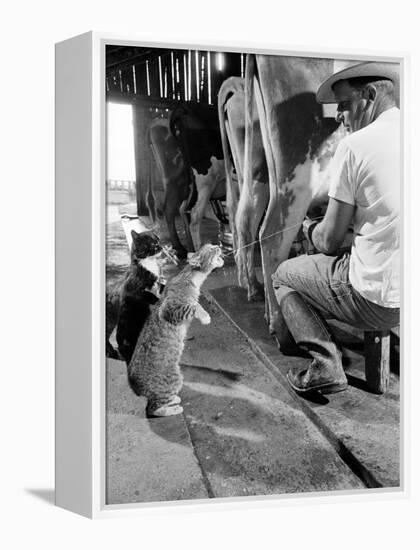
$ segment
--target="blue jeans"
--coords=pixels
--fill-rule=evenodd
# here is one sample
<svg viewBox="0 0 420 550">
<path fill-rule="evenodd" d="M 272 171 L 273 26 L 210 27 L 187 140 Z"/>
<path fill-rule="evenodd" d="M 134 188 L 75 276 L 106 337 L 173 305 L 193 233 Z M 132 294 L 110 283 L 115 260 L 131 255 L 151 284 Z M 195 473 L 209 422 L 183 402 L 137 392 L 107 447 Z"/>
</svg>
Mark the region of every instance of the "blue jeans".
<svg viewBox="0 0 420 550">
<path fill-rule="evenodd" d="M 292 348 L 297 344 L 307 350 L 318 365 L 323 365 L 338 377 L 342 371 L 341 354 L 323 317 L 336 319 L 363 330 L 386 330 L 399 325 L 399 308 L 386 308 L 370 302 L 364 298 L 354 289 L 349 281 L 349 265 L 350 253 L 346 252 L 338 256 L 328 256 L 323 254 L 305 255 L 283 262 L 272 276 L 273 286 L 282 315 L 283 323 L 278 329 L 278 337 L 281 351 Z"/>
<path fill-rule="evenodd" d="M 353 287 L 349 281 L 349 267 L 350 253 L 346 252 L 339 256 L 328 256 L 323 254 L 303 255 L 283 262 L 272 276 L 273 286 L 279 304 L 282 297 L 292 290 L 296 291 L 323 316 L 339 320 L 359 329 L 370 330 L 385 330 L 393 328 L 399 325 L 400 312 L 398 308 L 388 308 L 372 303 L 360 295 Z"/>
</svg>

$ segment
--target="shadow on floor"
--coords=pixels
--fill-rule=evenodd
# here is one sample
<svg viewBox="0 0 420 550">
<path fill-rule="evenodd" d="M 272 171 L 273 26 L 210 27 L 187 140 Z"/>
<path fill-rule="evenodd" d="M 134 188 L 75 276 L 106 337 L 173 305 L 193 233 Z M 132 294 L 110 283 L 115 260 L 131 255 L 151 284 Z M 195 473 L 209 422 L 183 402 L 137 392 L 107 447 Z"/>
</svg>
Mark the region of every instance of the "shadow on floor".
<svg viewBox="0 0 420 550">
<path fill-rule="evenodd" d="M 36 497 L 41 500 L 51 505 L 55 505 L 55 490 L 53 489 L 34 489 L 30 488 L 30 489 L 26 488 L 25 491 L 26 493 Z"/>
</svg>

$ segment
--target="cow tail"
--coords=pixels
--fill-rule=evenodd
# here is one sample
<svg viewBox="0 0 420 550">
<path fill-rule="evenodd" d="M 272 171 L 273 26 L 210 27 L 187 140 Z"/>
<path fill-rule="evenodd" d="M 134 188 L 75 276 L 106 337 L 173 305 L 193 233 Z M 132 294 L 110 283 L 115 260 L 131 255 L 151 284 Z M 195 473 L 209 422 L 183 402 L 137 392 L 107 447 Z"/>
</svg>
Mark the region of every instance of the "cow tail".
<svg viewBox="0 0 420 550">
<path fill-rule="evenodd" d="M 247 54 L 246 60 L 245 77 L 245 135 L 244 152 L 243 175 L 243 188 L 250 190 L 252 187 L 252 180 L 253 176 L 252 161 L 253 136 L 254 128 L 253 119 L 254 97 L 255 54 Z M 251 279 L 250 267 L 246 261 L 244 266 L 246 273 L 241 275 L 246 281 Z M 245 243 L 250 243 L 254 237 L 248 228 L 249 234 L 242 234 Z"/>
<path fill-rule="evenodd" d="M 253 117 L 254 95 L 255 54 L 247 54 L 246 60 L 245 81 L 245 140 L 243 173 L 244 185 L 250 187 L 249 183 L 252 181 L 252 155 L 253 133 Z"/>
<path fill-rule="evenodd" d="M 226 200 L 229 217 L 230 228 L 233 239 L 233 249 L 237 248 L 237 238 L 235 224 L 235 217 L 238 204 L 239 190 L 238 186 L 239 182 L 234 180 L 233 175 L 234 169 L 234 165 L 232 161 L 232 154 L 229 143 L 226 126 L 225 106 L 230 96 L 235 93 L 237 85 L 237 76 L 226 80 L 222 85 L 218 94 L 218 110 L 219 122 L 222 146 L 226 178 Z M 236 166 L 237 178 L 239 178 L 240 170 Z"/>
</svg>

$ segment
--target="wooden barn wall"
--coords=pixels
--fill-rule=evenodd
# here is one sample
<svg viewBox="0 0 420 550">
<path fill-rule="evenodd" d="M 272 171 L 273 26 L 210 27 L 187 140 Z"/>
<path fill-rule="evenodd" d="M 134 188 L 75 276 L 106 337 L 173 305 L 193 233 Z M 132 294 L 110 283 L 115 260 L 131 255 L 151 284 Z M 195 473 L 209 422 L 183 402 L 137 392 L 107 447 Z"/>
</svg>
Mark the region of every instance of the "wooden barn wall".
<svg viewBox="0 0 420 550">
<path fill-rule="evenodd" d="M 150 154 L 147 132 L 151 120 L 157 116 L 168 116 L 168 112 L 181 101 L 199 102 L 217 106 L 217 93 L 224 80 L 230 76 L 242 76 L 244 68 L 244 60 L 238 53 L 223 53 L 223 70 L 218 69 L 218 52 L 211 52 L 195 50 L 150 50 L 151 54 L 146 56 L 136 55 L 136 48 L 131 48 L 126 50 L 133 58 L 132 64 L 129 58 L 119 64 L 115 60 L 107 70 L 106 83 L 107 101 L 126 103 L 133 105 L 134 140 L 136 179 L 137 209 L 139 215 L 147 215 L 146 200 L 147 189 L 150 178 L 156 179 L 157 172 Z"/>
</svg>

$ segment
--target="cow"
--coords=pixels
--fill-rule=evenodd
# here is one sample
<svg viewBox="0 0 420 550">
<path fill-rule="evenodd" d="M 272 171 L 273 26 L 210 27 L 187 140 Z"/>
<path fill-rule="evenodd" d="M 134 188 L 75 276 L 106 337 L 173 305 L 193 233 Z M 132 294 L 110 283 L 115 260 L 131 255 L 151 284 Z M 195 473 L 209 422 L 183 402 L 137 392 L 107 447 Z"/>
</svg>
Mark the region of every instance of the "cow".
<svg viewBox="0 0 420 550">
<path fill-rule="evenodd" d="M 189 228 L 195 251 L 199 249 L 201 245 L 200 227 L 205 210 L 210 200 L 214 201 L 224 199 L 226 192 L 226 179 L 218 118 L 217 108 L 209 105 L 197 103 L 182 103 L 172 111 L 170 118 L 170 127 L 173 135 L 178 141 L 187 169 L 192 175 L 197 198 L 194 204 L 189 197 L 181 207 L 181 212 L 184 213 L 190 210 L 190 219 Z"/>
<path fill-rule="evenodd" d="M 253 258 L 252 243 L 258 234 L 261 250 L 266 310 L 266 316 L 271 333 L 275 333 L 278 326 L 278 308 L 272 285 L 271 277 L 278 265 L 288 257 L 291 246 L 311 202 L 323 196 L 328 189 L 328 165 L 340 140 L 345 134 L 344 129 L 333 119 L 323 118 L 322 106 L 316 102 L 316 92 L 320 84 L 333 73 L 333 60 L 285 56 L 269 56 L 248 54 L 246 63 L 245 84 L 231 81 L 219 94 L 219 111 L 225 154 L 226 174 L 230 172 L 228 149 L 230 142 L 233 159 L 241 175 L 239 179 L 240 195 L 238 204 L 228 182 L 228 208 L 236 211 L 234 223 L 236 257 L 243 284 L 248 285 L 248 295 L 251 299 L 259 291 L 252 262 Z M 265 160 L 268 178 L 264 181 L 263 168 Z"/>
<path fill-rule="evenodd" d="M 245 79 L 238 77 L 229 77 L 222 85 L 218 94 L 219 122 L 220 126 L 226 175 L 226 189 L 227 205 L 231 227 L 235 260 L 238 270 L 238 279 L 240 286 L 247 288 L 248 301 L 257 301 L 264 300 L 264 290 L 256 275 L 254 258 L 259 226 L 268 203 L 268 173 L 259 123 L 256 110 L 254 110 L 253 123 L 252 172 L 251 192 L 247 194 L 243 189 L 243 182 L 245 135 Z"/>
<path fill-rule="evenodd" d="M 177 233 L 175 223 L 176 216 L 180 213 L 181 205 L 185 204 L 190 195 L 191 177 L 178 143 L 170 130 L 169 118 L 156 118 L 151 123 L 148 130 L 148 139 L 152 155 L 157 165 L 164 189 L 163 212 L 168 229 L 170 242 L 180 258 L 185 258 L 188 252 L 181 242 Z M 148 191 L 146 198 L 150 216 L 153 222 L 157 221 L 156 205 L 151 174 L 150 171 Z M 187 220 L 182 216 L 185 228 L 188 250 L 194 250 Z"/>
</svg>

